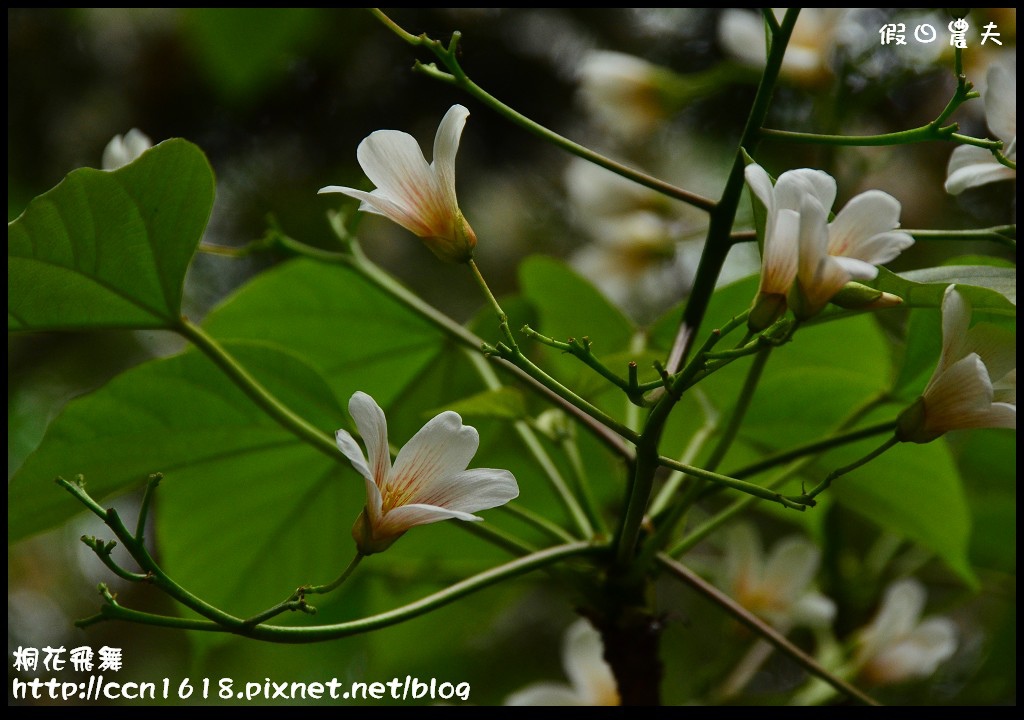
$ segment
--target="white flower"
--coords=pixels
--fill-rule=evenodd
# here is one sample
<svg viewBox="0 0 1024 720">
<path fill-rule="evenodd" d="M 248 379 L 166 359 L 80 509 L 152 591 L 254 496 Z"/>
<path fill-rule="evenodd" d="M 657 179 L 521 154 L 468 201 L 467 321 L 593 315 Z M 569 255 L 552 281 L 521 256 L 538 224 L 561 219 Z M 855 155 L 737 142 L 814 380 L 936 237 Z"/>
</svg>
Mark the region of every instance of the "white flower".
<svg viewBox="0 0 1024 720">
<path fill-rule="evenodd" d="M 970 329 L 971 308 L 969 302 L 956 290 L 953 284 L 945 290 L 942 305 L 942 323 L 943 343 L 939 362 L 921 397 L 899 416 L 896 435 L 903 442 L 927 443 L 952 430 L 971 428 L 1016 428 L 1016 352 L 1015 337 L 993 325 L 983 322 Z"/>
<path fill-rule="evenodd" d="M 731 528 L 726 536 L 725 555 L 718 584 L 738 602 L 752 612 L 764 618 L 782 632 L 787 632 L 794 627 L 803 626 L 816 628 L 829 626 L 837 610 L 831 600 L 813 589 L 812 584 L 820 563 L 820 552 L 814 544 L 801 536 L 789 536 L 777 542 L 768 555 L 764 556 L 761 543 L 753 527 L 747 524 L 740 524 Z"/>
<path fill-rule="evenodd" d="M 363 392 L 356 392 L 350 400 L 349 411 L 366 445 L 365 457 L 351 435 L 344 430 L 337 430 L 336 439 L 339 448 L 365 480 L 367 502 L 352 531 L 360 553 L 367 555 L 385 550 L 410 528 L 447 519 L 482 520 L 471 512 L 503 505 L 519 495 L 516 479 L 507 470 L 487 469 L 466 469 L 479 445 L 479 435 L 473 427 L 463 425 L 459 414 L 449 411 L 443 412 L 427 422 L 399 452 L 392 467 L 385 414 L 373 399 Z"/>
<path fill-rule="evenodd" d="M 757 164 L 749 164 L 745 170 L 747 184 L 766 209 L 765 230 L 761 280 L 750 318 L 751 327 L 756 330 L 764 329 L 782 315 L 788 304 L 800 320 L 815 316 L 850 280 L 871 279 L 877 276 L 877 265 L 890 261 L 914 242 L 909 234 L 897 231 L 901 206 L 895 198 L 879 190 L 867 191 L 851 199 L 829 225 L 827 217 L 836 196 L 836 181 L 823 171 L 804 168 L 784 172 L 773 187 L 768 173 Z"/>
<path fill-rule="evenodd" d="M 956 625 L 947 617 L 933 617 L 920 621 L 926 597 L 925 588 L 916 580 L 909 578 L 894 583 L 887 589 L 881 606 L 872 622 L 858 633 L 858 646 L 854 663 L 864 681 L 879 685 L 892 684 L 928 677 L 933 674 L 939 665 L 953 655 L 957 646 Z"/>
<path fill-rule="evenodd" d="M 668 110 L 658 87 L 659 77 L 670 72 L 632 55 L 610 51 L 590 51 L 583 57 L 578 72 L 581 96 L 590 112 L 609 129 L 626 138 L 633 138 L 646 136 L 666 119 Z"/>
<path fill-rule="evenodd" d="M 987 86 L 983 93 L 986 117 L 989 128 L 1003 144 L 1002 154 L 1014 162 L 1016 158 L 1016 77 L 1003 65 L 992 65 L 987 74 Z M 966 189 L 997 181 L 1016 179 L 1016 171 L 998 162 L 988 149 L 963 144 L 955 149 L 950 158 L 945 186 L 946 191 L 954 195 L 962 193 Z"/>
<path fill-rule="evenodd" d="M 153 145 L 150 137 L 133 127 L 124 135 L 115 135 L 103 150 L 101 169 L 110 171 L 115 170 L 132 162 Z"/>
<path fill-rule="evenodd" d="M 586 619 L 580 619 L 567 629 L 563 643 L 562 662 L 571 685 L 547 682 L 534 683 L 510 695 L 503 704 L 511 706 L 611 706 L 620 704 L 620 697 L 612 671 L 603 658 L 603 643 L 599 633 Z"/>
<path fill-rule="evenodd" d="M 453 105 L 441 121 L 435 137 L 432 163 L 428 164 L 416 140 L 409 134 L 393 130 L 379 130 L 372 133 L 359 144 L 357 151 L 358 162 L 376 189 L 370 192 L 339 186 L 325 186 L 318 193 L 341 193 L 361 200 L 360 210 L 384 216 L 420 237 L 432 252 L 444 261 L 460 263 L 470 260 L 477 241 L 475 234 L 459 209 L 455 187 L 455 160 L 462 132 L 469 114 L 465 106 Z"/>
<path fill-rule="evenodd" d="M 830 79 L 829 58 L 848 12 L 846 8 L 804 8 L 800 12 L 785 53 L 779 75 L 801 85 L 812 86 L 820 84 Z M 719 41 L 728 54 L 742 64 L 760 68 L 764 66 L 767 58 L 765 26 L 762 14 L 738 9 L 728 9 L 722 13 L 718 31 Z M 781 21 L 785 8 L 773 8 L 776 18 Z"/>
</svg>

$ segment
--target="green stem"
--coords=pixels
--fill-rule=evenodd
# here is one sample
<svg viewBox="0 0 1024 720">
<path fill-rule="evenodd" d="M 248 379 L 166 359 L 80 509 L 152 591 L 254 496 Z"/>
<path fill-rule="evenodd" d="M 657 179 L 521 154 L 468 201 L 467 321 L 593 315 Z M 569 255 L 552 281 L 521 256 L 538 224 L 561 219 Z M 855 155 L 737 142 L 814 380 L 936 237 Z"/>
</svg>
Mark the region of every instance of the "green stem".
<svg viewBox="0 0 1024 720">
<path fill-rule="evenodd" d="M 569 488 L 567 483 L 528 423 L 523 420 L 516 420 L 513 426 L 520 438 L 544 473 L 546 478 L 581 533 L 586 537 L 592 536 L 593 528 L 588 520 L 587 515 Z M 492 369 L 478 353 L 467 353 L 470 360 L 488 388 L 494 390 L 503 386 Z"/>
<path fill-rule="evenodd" d="M 211 336 L 206 333 L 202 328 L 183 317 L 175 330 L 195 345 L 208 357 L 248 396 L 263 410 L 285 428 L 321 452 L 339 462 L 343 460 L 332 437 L 312 425 L 288 408 L 275 397 Z"/>
<path fill-rule="evenodd" d="M 949 241 L 972 241 L 985 240 L 997 243 L 1015 249 L 1016 245 L 1015 238 L 1016 224 L 1005 225 L 971 230 L 921 230 L 913 229 L 904 231 L 915 237 L 913 238 L 918 241 L 944 240 Z"/>
<path fill-rule="evenodd" d="M 365 556 L 361 553 L 357 552 L 352 560 L 340 576 L 333 581 L 324 585 L 314 586 L 306 586 L 301 589 L 302 594 L 325 594 L 335 589 L 345 582 L 360 563 Z"/>
<path fill-rule="evenodd" d="M 788 508 L 795 509 L 796 501 L 783 501 L 783 495 L 757 485 L 719 474 L 714 472 L 730 449 L 738 433 L 754 395 L 771 352 L 771 347 L 760 349 L 752 363 L 726 426 L 703 468 L 688 467 L 670 460 L 667 466 L 683 471 L 695 479 L 683 496 L 669 511 L 666 517 L 658 524 L 657 531 L 645 547 L 644 553 L 648 555 L 665 547 L 668 543 L 676 527 L 699 497 L 708 482 L 741 491 L 755 497 L 779 503 Z"/>
<path fill-rule="evenodd" d="M 372 631 L 415 618 L 497 583 L 549 565 L 560 560 L 601 552 L 604 548 L 584 542 L 576 542 L 545 549 L 478 574 L 410 604 L 382 613 L 357 620 L 329 625 L 303 627 L 224 625 L 219 623 L 180 619 L 133 611 L 114 605 L 105 605 L 100 615 L 79 622 L 91 624 L 100 620 L 115 619 L 160 626 L 217 632 L 229 632 L 264 641 L 282 643 L 307 643 L 331 640 Z"/>
<path fill-rule="evenodd" d="M 825 479 L 808 493 L 803 493 L 797 498 L 797 502 L 803 502 L 811 506 L 815 505 L 815 498 L 822 492 L 830 487 L 833 481 L 855 470 L 873 460 L 900 442 L 898 438 L 894 436 L 870 453 L 854 462 L 848 465 L 833 471 L 828 474 Z"/>
<path fill-rule="evenodd" d="M 452 40 L 448 47 L 437 41 L 429 39 L 426 35 L 415 36 L 405 31 L 378 9 L 371 9 L 372 14 L 403 40 L 411 45 L 428 49 L 443 63 L 450 73 L 444 73 L 432 65 L 415 64 L 416 70 L 433 78 L 460 88 L 502 116 L 531 133 L 578 157 L 582 158 L 663 194 L 704 210 L 711 210 L 716 206 L 714 201 L 670 184 L 610 159 L 562 136 L 528 118 L 495 98 L 473 82 L 462 69 L 457 59 L 457 46 L 460 36 L 459 32 L 453 33 Z"/>
<path fill-rule="evenodd" d="M 594 499 L 576 440 L 575 433 L 567 434 L 561 438 L 560 444 L 572 468 L 576 486 L 583 509 L 600 536 L 608 536 L 608 529 Z"/>
<path fill-rule="evenodd" d="M 343 265 L 358 273 L 365 279 L 406 307 L 422 317 L 464 347 L 478 353 L 484 344 L 483 340 L 463 326 L 424 301 L 366 257 L 353 236 L 342 238 L 350 252 L 331 252 L 312 247 L 286 236 L 281 235 L 275 239 L 284 248 L 296 254 L 306 256 L 319 261 Z M 538 393 L 576 419 L 613 452 L 630 462 L 634 452 L 617 434 L 592 417 L 537 381 L 518 367 L 503 358 L 493 355 L 488 359 L 524 383 L 533 391 Z"/>
<path fill-rule="evenodd" d="M 506 513 L 544 533 L 551 539 L 559 543 L 574 542 L 578 540 L 561 527 L 545 517 L 514 502 L 499 506 L 498 510 Z"/>
<path fill-rule="evenodd" d="M 696 528 L 667 551 L 672 556 L 680 555 L 688 551 L 731 519 L 758 500 L 752 496 L 747 496 L 737 500 Z M 775 489 L 808 466 L 816 459 L 816 455 L 807 455 L 791 463 L 762 485 L 768 489 Z M 836 430 L 841 431 L 855 424 L 875 407 L 887 401 L 888 393 L 880 392 L 856 408 L 837 426 Z M 834 445 L 828 445 L 818 450 L 834 446 Z"/>
<path fill-rule="evenodd" d="M 820 678 L 845 695 L 865 705 L 877 706 L 879 703 L 862 691 L 827 670 L 812 657 L 790 642 L 786 637 L 681 563 L 663 553 L 659 553 L 656 557 L 658 562 L 671 574 L 685 583 L 731 615 L 795 661 L 812 674 Z"/>
</svg>

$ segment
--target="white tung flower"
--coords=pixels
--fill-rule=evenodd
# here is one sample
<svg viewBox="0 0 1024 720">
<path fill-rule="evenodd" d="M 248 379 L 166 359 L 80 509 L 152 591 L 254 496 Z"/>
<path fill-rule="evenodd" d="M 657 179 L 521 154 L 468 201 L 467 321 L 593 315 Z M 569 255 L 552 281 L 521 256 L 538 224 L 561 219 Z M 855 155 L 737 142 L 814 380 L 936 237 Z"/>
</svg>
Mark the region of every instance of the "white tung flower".
<svg viewBox="0 0 1024 720">
<path fill-rule="evenodd" d="M 952 284 L 945 290 L 942 305 L 942 350 L 938 364 L 921 397 L 899 416 L 896 438 L 906 442 L 927 443 L 952 430 L 972 428 L 1016 428 L 1016 339 L 1008 332 L 988 323 L 980 323 L 970 328 L 971 306 Z"/>
<path fill-rule="evenodd" d="M 813 589 L 813 580 L 820 563 L 820 552 L 814 544 L 801 536 L 790 536 L 779 541 L 765 557 L 761 543 L 754 528 L 747 524 L 738 524 L 727 532 L 724 561 L 718 581 L 719 585 L 743 606 L 770 622 L 781 631 L 786 632 L 796 626 L 825 627 L 832 622 L 836 610 L 833 601 Z"/>
<path fill-rule="evenodd" d="M 531 684 L 509 696 L 504 704 L 510 706 L 618 706 L 621 702 L 613 672 L 603 657 L 603 643 L 599 633 L 586 619 L 580 619 L 568 628 L 563 641 L 562 658 L 563 666 L 571 684 L 544 682 Z"/>
<path fill-rule="evenodd" d="M 409 134 L 394 130 L 379 130 L 372 133 L 357 147 L 357 158 L 361 167 L 376 188 L 370 192 L 339 186 L 325 186 L 318 193 L 341 193 L 361 200 L 360 210 L 384 216 L 418 236 L 436 256 L 445 261 L 458 263 L 470 261 L 478 239 L 459 208 L 455 186 L 455 160 L 462 132 L 469 114 L 463 105 L 453 105 L 446 114 L 439 125 L 434 141 L 433 162 L 428 164 L 416 140 Z"/>
<path fill-rule="evenodd" d="M 133 161 L 152 146 L 152 139 L 136 128 L 132 128 L 124 135 L 117 135 L 112 138 L 103 151 L 101 168 L 105 170 L 112 171 L 124 166 Z"/>
<path fill-rule="evenodd" d="M 385 550 L 410 528 L 451 518 L 474 521 L 482 519 L 470 513 L 504 504 L 519 495 L 516 479 L 506 469 L 466 469 L 479 445 L 479 435 L 473 427 L 463 425 L 459 414 L 449 411 L 441 413 L 425 424 L 401 450 L 392 465 L 389 448 L 386 418 L 378 404 L 366 393 L 356 392 L 350 400 L 349 411 L 366 445 L 365 457 L 352 436 L 344 430 L 337 430 L 336 439 L 339 448 L 365 480 L 366 506 L 353 527 L 352 533 L 360 553 L 367 555 Z"/>
<path fill-rule="evenodd" d="M 920 621 L 926 598 L 926 591 L 921 583 L 911 577 L 892 584 L 887 590 L 877 614 L 870 624 L 858 633 L 854 664 L 865 681 L 878 685 L 894 684 L 928 677 L 933 674 L 939 665 L 953 655 L 957 646 L 956 625 L 947 617 L 933 617 Z"/>
<path fill-rule="evenodd" d="M 992 65 L 987 74 L 987 85 L 983 93 L 986 117 L 989 128 L 1003 143 L 1002 155 L 1015 162 L 1016 156 L 1016 76 L 1001 65 Z M 988 149 L 963 144 L 955 149 L 950 158 L 945 186 L 947 192 L 956 195 L 970 188 L 1002 180 L 1016 180 L 1016 170 L 999 163 Z"/>
<path fill-rule="evenodd" d="M 761 281 L 749 322 L 755 330 L 764 329 L 782 315 L 788 304 L 801 320 L 814 316 L 851 280 L 872 279 L 877 276 L 877 265 L 890 261 L 914 242 L 908 233 L 897 231 L 901 206 L 895 198 L 881 191 L 871 190 L 852 198 L 829 224 L 827 218 L 837 193 L 835 180 L 825 172 L 806 168 L 788 171 L 780 175 L 774 187 L 768 174 L 760 165 L 750 164 L 745 169 L 747 184 L 766 209 Z"/>
</svg>

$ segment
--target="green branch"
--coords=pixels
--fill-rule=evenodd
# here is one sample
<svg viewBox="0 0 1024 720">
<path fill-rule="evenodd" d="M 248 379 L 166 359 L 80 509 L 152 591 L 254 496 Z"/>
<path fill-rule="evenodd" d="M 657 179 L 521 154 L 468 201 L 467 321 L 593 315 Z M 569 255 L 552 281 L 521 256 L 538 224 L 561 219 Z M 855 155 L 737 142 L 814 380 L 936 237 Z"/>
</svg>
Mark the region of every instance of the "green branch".
<svg viewBox="0 0 1024 720">
<path fill-rule="evenodd" d="M 528 118 L 494 97 L 473 82 L 462 69 L 457 58 L 460 33 L 455 31 L 448 46 L 423 34 L 417 36 L 407 32 L 378 9 L 373 8 L 371 13 L 402 40 L 415 47 L 424 48 L 436 56 L 449 72 L 444 72 L 432 64 L 427 65 L 417 61 L 413 69 L 432 78 L 460 88 L 516 125 L 566 151 L 658 192 L 709 212 L 716 206 L 714 201 L 663 181 L 610 159 L 562 136 Z"/>
</svg>

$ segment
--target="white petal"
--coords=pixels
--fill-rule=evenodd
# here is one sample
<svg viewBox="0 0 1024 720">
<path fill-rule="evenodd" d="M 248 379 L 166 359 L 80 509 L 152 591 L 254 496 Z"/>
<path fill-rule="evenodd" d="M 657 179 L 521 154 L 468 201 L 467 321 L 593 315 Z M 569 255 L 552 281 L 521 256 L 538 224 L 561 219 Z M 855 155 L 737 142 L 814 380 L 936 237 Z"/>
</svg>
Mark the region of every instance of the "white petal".
<svg viewBox="0 0 1024 720">
<path fill-rule="evenodd" d="M 940 358 L 936 370 L 925 391 L 936 381 L 939 376 L 966 354 L 965 343 L 970 322 L 971 312 L 970 304 L 956 289 L 955 285 L 949 285 L 944 292 L 941 308 L 942 336 L 943 340 Z"/>
<path fill-rule="evenodd" d="M 506 470 L 478 468 L 460 472 L 434 483 L 429 489 L 425 489 L 416 497 L 416 501 L 423 504 L 433 505 L 451 510 L 470 513 L 502 505 L 519 496 L 519 489 L 513 474 Z"/>
<path fill-rule="evenodd" d="M 792 285 L 798 269 L 800 217 L 796 210 L 782 209 L 777 214 L 771 226 L 770 234 L 766 237 L 759 292 L 783 295 L 787 293 Z"/>
<path fill-rule="evenodd" d="M 372 477 L 379 487 L 383 488 L 391 470 L 391 463 L 386 418 L 383 411 L 369 395 L 358 390 L 349 401 L 349 411 L 361 435 L 366 448 L 369 467 Z"/>
<path fill-rule="evenodd" d="M 461 135 L 469 115 L 468 109 L 461 105 L 455 104 L 449 109 L 440 123 L 435 137 L 432 166 L 436 175 L 438 187 L 445 198 L 449 211 L 453 214 L 459 211 L 455 188 L 455 159 L 459 147 Z"/>
<path fill-rule="evenodd" d="M 805 168 L 784 172 L 778 179 L 775 186 L 775 197 L 777 209 L 788 208 L 802 212 L 802 203 L 809 197 L 817 201 L 825 211 L 826 216 L 834 203 L 837 192 L 836 179 L 823 171 Z"/>
<path fill-rule="evenodd" d="M 595 705 L 610 704 L 617 696 L 617 685 L 611 669 L 604 659 L 603 643 L 599 632 L 584 618 L 573 624 L 567 631 L 563 647 L 563 662 L 566 673 L 578 695 L 586 704 Z"/>
<path fill-rule="evenodd" d="M 380 527 L 383 519 L 382 502 L 382 497 L 379 489 L 376 483 L 369 479 L 365 479 L 366 502 L 365 507 L 370 521 L 370 525 L 376 534 L 376 529 Z"/>
<path fill-rule="evenodd" d="M 380 130 L 372 133 L 359 144 L 357 151 L 357 159 L 367 176 L 377 188 L 377 193 L 404 209 L 408 214 L 419 218 L 423 225 L 432 227 L 451 216 L 451 207 L 434 171 L 427 163 L 418 144 L 410 134 L 393 130 Z"/>
<path fill-rule="evenodd" d="M 780 606 L 788 607 L 797 601 L 806 591 L 818 569 L 820 558 L 820 551 L 812 543 L 801 537 L 795 536 L 783 539 L 776 544 L 769 555 L 765 564 L 763 583 L 764 592 L 772 596 Z"/>
<path fill-rule="evenodd" d="M 391 506 L 428 502 L 425 498 L 433 497 L 437 493 L 446 491 L 453 476 L 465 470 L 479 446 L 479 435 L 473 427 L 463 425 L 460 416 L 456 413 L 449 411 L 440 414 L 429 421 L 401 450 L 396 458 L 387 489 L 402 500 L 394 502 Z"/>
<path fill-rule="evenodd" d="M 567 685 L 547 682 L 532 684 L 514 693 L 506 698 L 504 705 L 509 706 L 581 706 L 586 704 L 577 694 L 574 690 Z"/>
<path fill-rule="evenodd" d="M 994 182 L 1005 180 L 1012 180 L 1016 178 L 1016 171 L 999 163 L 987 149 L 972 146 L 960 146 L 955 149 L 951 156 L 948 168 L 948 174 L 944 189 L 950 194 L 957 195 L 970 188 Z"/>
<path fill-rule="evenodd" d="M 404 505 L 385 511 L 382 518 L 375 527 L 375 535 L 386 537 L 399 535 L 412 527 L 452 519 L 457 519 L 465 521 L 482 521 L 482 518 L 468 513 L 430 505 L 413 503 Z"/>
<path fill-rule="evenodd" d="M 955 625 L 947 618 L 936 617 L 926 620 L 906 636 L 886 647 L 871 661 L 870 675 L 875 682 L 888 683 L 895 683 L 928 677 L 934 673 L 938 665 L 953 655 L 957 646 Z"/>
<path fill-rule="evenodd" d="M 888 643 L 909 633 L 917 624 L 925 604 L 926 592 L 922 584 L 911 577 L 891 584 L 887 590 L 878 613 L 865 632 L 865 645 L 862 653 L 869 657 L 874 655 Z"/>
<path fill-rule="evenodd" d="M 748 164 L 745 169 L 745 178 L 751 190 L 766 208 L 769 218 L 773 215 L 775 210 L 774 189 L 769 175 L 760 165 L 754 164 Z"/>
<path fill-rule="evenodd" d="M 723 571 L 725 588 L 737 599 L 761 586 L 763 563 L 761 543 L 753 527 L 743 522 L 731 528 L 727 535 Z"/>
<path fill-rule="evenodd" d="M 802 596 L 794 605 L 790 613 L 790 619 L 794 625 L 816 628 L 824 628 L 830 626 L 835 617 L 837 609 L 835 603 L 829 598 L 819 593 L 809 593 Z"/>
<path fill-rule="evenodd" d="M 1016 137 L 1016 78 L 1004 67 L 994 63 L 989 69 L 987 75 L 987 86 L 984 96 L 985 109 L 988 126 L 997 137 L 1007 143 Z"/>
<path fill-rule="evenodd" d="M 833 261 L 846 271 L 852 280 L 870 280 L 876 278 L 878 273 L 878 268 L 869 262 L 853 258 L 843 257 L 832 257 Z"/>
<path fill-rule="evenodd" d="M 1008 330 L 986 322 L 982 322 L 976 325 L 968 331 L 964 343 L 965 352 L 976 352 L 983 362 L 994 385 L 997 380 L 1002 380 L 1016 369 L 1016 350 L 1015 335 Z M 1015 373 L 1013 379 L 1015 385 Z"/>
<path fill-rule="evenodd" d="M 743 10 L 729 9 L 723 12 L 719 23 L 718 34 L 719 42 L 728 53 L 740 62 L 757 67 L 764 66 L 766 62 L 766 39 L 764 22 L 758 14 Z"/>
<path fill-rule="evenodd" d="M 799 263 L 797 277 L 803 301 L 793 304 L 795 313 L 805 318 L 816 315 L 851 278 L 850 273 L 834 258 L 828 255 L 826 250 L 828 241 L 827 210 L 811 196 L 804 196 L 800 214 Z"/>
<path fill-rule="evenodd" d="M 873 265 L 883 264 L 890 261 L 914 242 L 908 233 L 893 232 L 899 225 L 901 205 L 894 197 L 877 189 L 860 194 L 850 200 L 829 226 L 828 254 L 835 256 L 842 256 L 862 260 Z"/>
<path fill-rule="evenodd" d="M 342 453 L 351 463 L 356 470 L 368 481 L 373 482 L 373 475 L 370 470 L 362 451 L 352 436 L 346 430 L 338 429 L 335 434 L 337 446 Z"/>
</svg>

